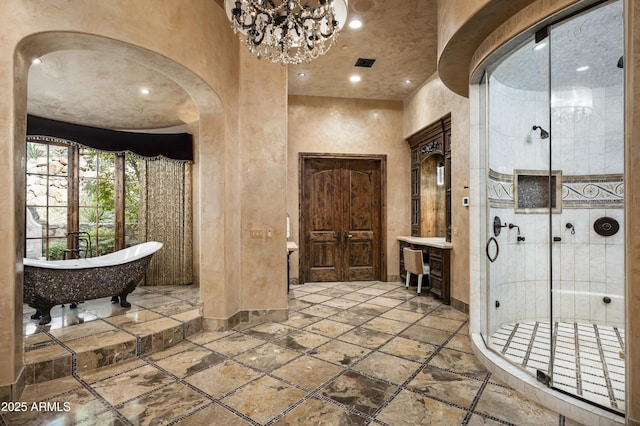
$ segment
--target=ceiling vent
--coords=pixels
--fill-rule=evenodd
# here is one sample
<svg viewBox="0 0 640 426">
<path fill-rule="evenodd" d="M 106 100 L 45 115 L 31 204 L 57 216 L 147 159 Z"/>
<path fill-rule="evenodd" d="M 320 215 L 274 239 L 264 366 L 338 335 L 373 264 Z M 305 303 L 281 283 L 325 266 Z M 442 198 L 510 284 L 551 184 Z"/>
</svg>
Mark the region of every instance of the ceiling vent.
<svg viewBox="0 0 640 426">
<path fill-rule="evenodd" d="M 356 67 L 362 67 L 371 68 L 375 62 L 376 61 L 375 59 L 359 58 L 358 59 L 355 64 Z"/>
</svg>

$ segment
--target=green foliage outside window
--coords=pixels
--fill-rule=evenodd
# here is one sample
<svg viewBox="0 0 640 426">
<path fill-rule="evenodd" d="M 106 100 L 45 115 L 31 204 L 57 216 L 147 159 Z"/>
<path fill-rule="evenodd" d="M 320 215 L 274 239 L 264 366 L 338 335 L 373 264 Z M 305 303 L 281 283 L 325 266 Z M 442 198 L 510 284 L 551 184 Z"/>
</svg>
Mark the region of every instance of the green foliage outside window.
<svg viewBox="0 0 640 426">
<path fill-rule="evenodd" d="M 91 237 L 92 250 L 87 256 L 103 255 L 115 251 L 115 230 L 116 154 L 83 148 L 78 149 L 79 172 L 78 177 L 78 206 L 67 206 L 58 203 L 56 208 L 49 208 L 51 186 L 56 183 L 55 189 L 61 187 L 60 181 L 65 181 L 73 175 L 66 174 L 66 150 L 75 148 L 61 147 L 44 143 L 27 142 L 27 194 L 33 193 L 46 194 L 37 199 L 33 195 L 28 201 L 28 207 L 45 209 L 48 213 L 39 219 L 46 230 L 48 225 L 62 223 L 66 230 L 66 218 L 71 211 L 66 209 L 74 209 L 79 219 L 79 231 L 88 233 Z M 140 172 L 142 161 L 134 155 L 124 154 L 124 205 L 116 208 L 124 208 L 125 224 L 125 241 L 128 246 L 137 242 L 139 191 L 140 193 Z M 47 245 L 47 258 L 51 260 L 60 260 L 65 258 L 65 251 L 67 247 L 67 238 L 54 238 L 50 239 L 45 236 L 45 245 Z M 52 214 L 61 209 L 62 219 Z M 46 178 L 54 172 L 59 179 Z M 41 185 L 37 191 L 29 186 Z M 87 249 L 86 244 L 80 244 L 80 249 Z M 63 174 L 56 172 L 61 166 Z M 65 184 L 63 188 L 72 188 Z M 84 257 L 84 251 L 80 255 Z M 43 172 L 45 177 L 41 178 Z"/>
<path fill-rule="evenodd" d="M 65 251 L 67 248 L 67 244 L 66 239 L 57 239 L 53 240 L 50 240 L 48 250 L 48 260 L 64 260 L 65 256 Z"/>
</svg>

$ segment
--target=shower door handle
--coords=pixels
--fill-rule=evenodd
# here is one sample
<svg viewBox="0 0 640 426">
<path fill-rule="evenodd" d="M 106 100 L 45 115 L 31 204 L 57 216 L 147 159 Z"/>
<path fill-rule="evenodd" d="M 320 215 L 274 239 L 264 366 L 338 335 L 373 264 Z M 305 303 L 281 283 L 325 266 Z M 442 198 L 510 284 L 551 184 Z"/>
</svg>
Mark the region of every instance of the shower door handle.
<svg viewBox="0 0 640 426">
<path fill-rule="evenodd" d="M 489 261 L 492 263 L 498 258 L 499 252 L 499 245 L 495 237 L 490 237 L 486 244 L 485 251 L 486 249 L 486 254 Z M 493 257 L 490 252 L 490 248 L 492 241 L 495 245 L 495 254 Z"/>
</svg>

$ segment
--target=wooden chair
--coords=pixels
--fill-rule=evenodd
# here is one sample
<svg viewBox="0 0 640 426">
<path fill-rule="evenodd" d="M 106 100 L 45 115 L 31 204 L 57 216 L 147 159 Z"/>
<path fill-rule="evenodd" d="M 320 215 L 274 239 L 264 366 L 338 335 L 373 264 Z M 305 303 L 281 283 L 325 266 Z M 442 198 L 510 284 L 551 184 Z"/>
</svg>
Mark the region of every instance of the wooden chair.
<svg viewBox="0 0 640 426">
<path fill-rule="evenodd" d="M 420 294 L 422 285 L 423 276 L 427 276 L 428 281 L 429 265 L 423 262 L 423 254 L 421 250 L 416 250 L 405 247 L 403 250 L 404 264 L 406 271 L 406 278 L 405 287 L 408 288 L 410 281 L 410 274 L 414 274 L 418 276 L 418 282 L 417 293 Z"/>
</svg>

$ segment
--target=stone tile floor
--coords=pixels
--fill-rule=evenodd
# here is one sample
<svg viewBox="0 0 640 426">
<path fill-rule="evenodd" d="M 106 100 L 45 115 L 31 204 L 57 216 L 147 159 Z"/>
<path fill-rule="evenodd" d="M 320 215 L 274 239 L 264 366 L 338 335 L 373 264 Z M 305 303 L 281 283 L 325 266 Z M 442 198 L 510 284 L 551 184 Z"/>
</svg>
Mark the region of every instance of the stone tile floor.
<svg viewBox="0 0 640 426">
<path fill-rule="evenodd" d="M 289 295 L 289 320 L 282 323 L 241 324 L 228 332 L 197 332 L 171 347 L 102 368 L 77 372 L 70 376 L 27 386 L 21 400 L 26 411 L 0 413 L 2 424 L 13 425 L 351 425 L 482 425 L 488 424 L 549 425 L 567 425 L 576 423 L 533 402 L 492 377 L 472 354 L 468 333 L 468 317 L 428 296 L 415 294 L 415 288 L 406 290 L 400 283 L 369 282 L 294 285 Z M 129 297 L 134 305 L 130 318 L 136 323 L 134 312 L 150 311 L 139 315 L 140 321 L 176 314 L 176 309 L 167 309 L 167 304 L 183 304 L 185 309 L 193 309 L 197 300 L 197 288 L 150 289 L 146 286 Z M 75 316 L 88 328 L 93 321 L 110 321 L 108 302 L 103 302 L 101 315 L 81 306 Z M 66 322 L 77 323 L 63 315 L 47 327 L 61 329 Z M 29 336 L 38 330 L 25 314 L 25 333 Z M 112 324 L 122 324 L 123 312 L 114 307 Z"/>
</svg>

